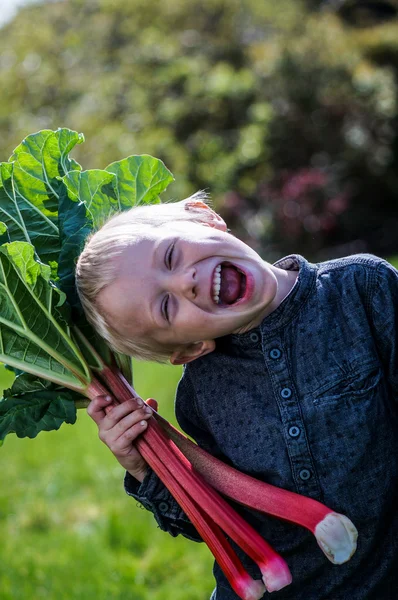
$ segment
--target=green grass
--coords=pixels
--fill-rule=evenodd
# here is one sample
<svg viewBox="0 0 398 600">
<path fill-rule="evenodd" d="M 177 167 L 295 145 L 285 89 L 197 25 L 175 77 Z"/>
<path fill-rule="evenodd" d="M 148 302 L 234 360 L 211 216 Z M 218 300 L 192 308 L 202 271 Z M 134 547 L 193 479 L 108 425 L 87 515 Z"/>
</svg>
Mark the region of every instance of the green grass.
<svg viewBox="0 0 398 600">
<path fill-rule="evenodd" d="M 107 448 L 99 441 L 96 427 L 84 410 L 80 410 L 75 426 L 63 425 L 58 432 L 41 433 L 34 441 L 9 435 L 0 451 L 1 482 L 0 495 L 0 600 L 27 600 L 43 598 L 50 600 L 182 600 L 207 600 L 213 587 L 212 558 L 206 546 L 181 538 L 173 538 L 159 530 L 151 514 L 136 505 L 135 501 L 124 493 L 122 486 L 123 471 Z M 135 387 L 143 397 L 151 395 L 159 400 L 159 409 L 167 418 L 172 419 L 174 390 L 180 374 L 179 368 L 140 363 L 135 369 Z M 10 384 L 10 374 L 0 369 L 0 384 L 3 389 Z"/>
<path fill-rule="evenodd" d="M 394 267 L 398 269 L 398 256 L 396 257 L 394 257 L 389 260 Z"/>
</svg>

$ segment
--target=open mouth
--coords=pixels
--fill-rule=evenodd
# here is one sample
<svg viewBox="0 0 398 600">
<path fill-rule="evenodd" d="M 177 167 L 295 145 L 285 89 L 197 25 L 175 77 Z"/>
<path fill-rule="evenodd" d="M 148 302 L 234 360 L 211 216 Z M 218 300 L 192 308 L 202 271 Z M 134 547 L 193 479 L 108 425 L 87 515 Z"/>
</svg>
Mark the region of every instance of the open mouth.
<svg viewBox="0 0 398 600">
<path fill-rule="evenodd" d="M 230 262 L 223 262 L 217 266 L 213 274 L 212 291 L 212 297 L 215 304 L 223 306 L 229 306 L 234 304 L 244 297 L 246 290 L 246 274 Z"/>
</svg>

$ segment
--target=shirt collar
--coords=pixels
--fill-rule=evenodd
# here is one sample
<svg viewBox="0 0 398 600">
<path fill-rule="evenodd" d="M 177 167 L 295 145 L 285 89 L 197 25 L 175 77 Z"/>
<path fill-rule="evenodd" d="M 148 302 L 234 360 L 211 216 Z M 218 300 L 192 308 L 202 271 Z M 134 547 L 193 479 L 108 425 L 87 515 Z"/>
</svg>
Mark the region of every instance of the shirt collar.
<svg viewBox="0 0 398 600">
<path fill-rule="evenodd" d="M 289 294 L 284 299 L 276 310 L 266 316 L 259 326 L 243 334 L 232 334 L 223 338 L 233 344 L 244 346 L 248 345 L 253 346 L 254 334 L 257 334 L 258 340 L 261 340 L 262 335 L 266 336 L 287 325 L 296 315 L 306 301 L 315 283 L 317 269 L 316 265 L 309 263 L 302 255 L 293 254 L 281 259 L 274 264 L 276 267 L 287 270 L 295 270 L 299 271 L 296 282 Z"/>
</svg>

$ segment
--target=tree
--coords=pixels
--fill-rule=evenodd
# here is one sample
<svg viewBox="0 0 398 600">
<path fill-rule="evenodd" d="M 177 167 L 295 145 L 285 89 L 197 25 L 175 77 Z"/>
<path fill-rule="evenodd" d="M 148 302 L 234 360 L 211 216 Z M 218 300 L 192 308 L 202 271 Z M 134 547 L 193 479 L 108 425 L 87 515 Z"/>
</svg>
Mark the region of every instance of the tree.
<svg viewBox="0 0 398 600">
<path fill-rule="evenodd" d="M 251 0 L 170 0 L 166 3 L 159 0 L 73 0 L 25 8 L 2 32 L 0 43 L 0 82 L 2 93 L 0 108 L 0 150 L 4 160 L 23 136 L 38 129 L 65 126 L 84 132 L 87 140 L 74 155 L 85 168 L 102 167 L 127 154 L 148 153 L 161 158 L 176 176 L 176 183 L 170 187 L 170 198 L 183 197 L 202 187 L 211 191 L 215 205 L 232 224 L 235 231 L 270 258 L 285 252 L 300 251 L 314 258 L 360 249 L 386 254 L 397 251 L 397 102 L 398 24 L 393 22 L 371 28 L 351 29 L 331 10 L 318 10 L 299 0 L 279 0 L 278 4 Z M 300 181 L 301 191 L 289 196 Z"/>
</svg>

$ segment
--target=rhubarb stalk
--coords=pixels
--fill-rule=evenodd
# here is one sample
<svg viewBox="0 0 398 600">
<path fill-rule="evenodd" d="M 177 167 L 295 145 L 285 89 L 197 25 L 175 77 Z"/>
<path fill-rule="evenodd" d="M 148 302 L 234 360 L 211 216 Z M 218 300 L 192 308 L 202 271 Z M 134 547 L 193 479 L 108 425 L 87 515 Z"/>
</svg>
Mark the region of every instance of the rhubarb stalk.
<svg viewBox="0 0 398 600">
<path fill-rule="evenodd" d="M 206 482 L 193 468 L 191 464 L 175 445 L 164 433 L 156 421 L 149 421 L 145 436 L 153 451 L 157 453 L 178 481 L 183 482 L 192 497 L 200 499 L 202 509 L 221 527 L 230 538 L 234 540 L 251 559 L 256 562 L 261 572 L 265 587 L 269 592 L 276 591 L 291 583 L 291 575 L 285 562 L 257 532 L 210 486 Z"/>
<path fill-rule="evenodd" d="M 154 416 L 170 438 L 194 467 L 210 485 L 224 495 L 248 507 L 305 527 L 314 534 L 318 544 L 325 555 L 333 564 L 342 564 L 348 561 L 356 550 L 358 533 L 353 523 L 346 516 L 331 510 L 321 503 L 315 500 L 266 483 L 238 471 L 208 453 L 190 440 L 155 411 L 153 411 Z M 120 399 L 138 395 L 126 380 L 120 372 L 111 371 L 111 378 Z M 151 428 L 149 426 L 144 435 L 150 435 Z"/>
<path fill-rule="evenodd" d="M 316 500 L 271 485 L 240 472 L 211 455 L 190 440 L 154 411 L 154 416 L 168 435 L 208 483 L 224 495 L 245 506 L 294 523 L 303 526 L 313 533 L 320 547 L 328 559 L 335 564 L 341 564 L 349 560 L 355 551 L 358 533 L 352 522 L 344 515 L 335 512 Z"/>
<path fill-rule="evenodd" d="M 142 435 L 135 443 L 145 460 L 162 481 L 167 485 L 168 489 L 194 525 L 212 553 L 228 580 L 232 588 L 242 600 L 259 600 L 265 592 L 265 587 L 261 581 L 252 579 L 244 569 L 243 565 L 220 529 L 190 496 L 185 489 L 169 470 L 166 465 L 153 450 Z"/>
<path fill-rule="evenodd" d="M 152 453 L 159 456 L 164 465 L 172 474 L 175 480 L 183 483 L 190 496 L 201 499 L 201 507 L 244 551 L 259 566 L 265 586 L 268 591 L 276 591 L 291 583 L 291 574 L 285 562 L 257 532 L 222 498 L 206 482 L 192 467 L 189 461 L 166 435 L 155 419 L 150 419 L 145 432 L 136 442 L 138 449 L 146 454 L 145 459 L 150 461 Z M 123 402 L 136 395 L 135 391 L 119 372 L 107 367 L 102 372 L 110 389 L 118 400 Z M 140 444 L 143 438 L 150 448 L 149 454 L 146 445 Z M 163 481 L 168 488 L 170 483 L 170 477 Z"/>
<path fill-rule="evenodd" d="M 358 533 L 352 522 L 344 515 L 333 511 L 318 501 L 266 483 L 240 472 L 211 455 L 194 443 L 154 411 L 154 416 L 170 438 L 194 467 L 212 487 L 233 500 L 248 507 L 284 520 L 303 526 L 312 532 L 325 556 L 334 564 L 342 564 L 348 561 L 356 550 Z M 119 379 L 119 384 L 115 384 L 120 393 L 123 387 L 126 397 L 126 389 L 130 389 L 130 395 L 136 395 L 134 390 L 125 379 L 121 373 L 114 374 L 115 380 Z M 144 435 L 150 435 L 147 431 Z"/>
<path fill-rule="evenodd" d="M 164 439 L 171 439 L 195 468 L 211 486 L 230 498 L 248 507 L 297 524 L 306 527 L 314 534 L 320 547 L 328 559 L 335 564 L 341 564 L 350 559 L 356 549 L 357 529 L 347 517 L 331 510 L 319 502 L 255 479 L 236 470 L 209 454 L 192 442 L 154 411 L 154 416 L 168 435 Z M 120 402 L 137 395 L 121 373 L 109 368 L 106 377 L 107 383 Z M 143 435 L 149 439 L 154 429 L 150 421 L 147 430 Z"/>
</svg>

